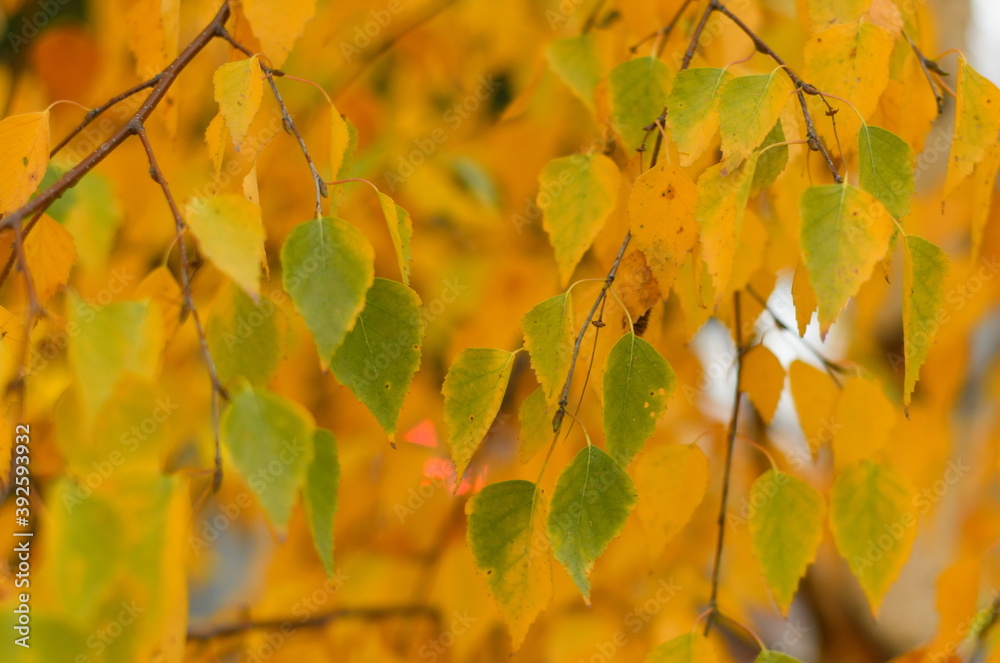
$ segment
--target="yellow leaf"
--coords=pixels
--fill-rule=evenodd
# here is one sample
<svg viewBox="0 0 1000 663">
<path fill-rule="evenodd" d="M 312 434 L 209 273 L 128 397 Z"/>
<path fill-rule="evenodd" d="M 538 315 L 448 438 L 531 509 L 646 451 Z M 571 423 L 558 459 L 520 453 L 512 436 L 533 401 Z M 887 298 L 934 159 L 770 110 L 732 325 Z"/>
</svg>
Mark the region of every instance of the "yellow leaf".
<svg viewBox="0 0 1000 663">
<path fill-rule="evenodd" d="M 213 76 L 214 90 L 214 97 L 229 129 L 235 148 L 239 150 L 260 107 L 263 95 L 263 75 L 257 55 L 245 60 L 226 63 L 217 69 Z M 210 150 L 213 156 L 213 163 L 219 159 L 217 148 L 213 149 L 210 141 Z"/>
<path fill-rule="evenodd" d="M 25 204 L 37 188 L 43 177 L 48 166 L 50 145 L 49 112 L 45 111 L 8 117 L 0 121 L 0 143 L 3 147 L 0 151 L 0 215 L 6 215 Z"/>
<path fill-rule="evenodd" d="M 661 291 L 666 294 L 673 285 L 677 272 L 697 238 L 697 224 L 695 218 L 695 207 L 697 200 L 697 189 L 686 173 L 678 167 L 663 162 L 643 173 L 636 181 L 630 196 L 628 208 L 631 232 L 638 247 L 645 253 L 646 264 L 655 277 Z"/>
<path fill-rule="evenodd" d="M 209 152 L 209 156 L 213 166 L 213 178 L 218 181 L 221 172 L 225 151 L 226 122 L 220 110 L 214 117 L 206 129 L 205 138 Z"/>
<path fill-rule="evenodd" d="M 704 453 L 694 444 L 668 444 L 650 447 L 642 453 L 635 466 L 635 482 L 638 495 L 637 511 L 646 534 L 649 549 L 654 561 L 662 553 L 666 545 L 684 528 L 703 499 L 709 479 L 709 462 Z"/>
<path fill-rule="evenodd" d="M 801 361 L 794 361 L 788 371 L 791 391 L 798 415 L 800 425 L 811 453 L 815 456 L 824 444 L 830 441 L 837 430 L 838 424 L 833 418 L 839 390 L 829 375 L 818 369 Z"/>
<path fill-rule="evenodd" d="M 344 162 L 346 154 L 350 146 L 350 132 L 347 123 L 335 106 L 331 104 L 330 110 L 331 114 L 331 129 L 330 174 L 332 178 L 337 178 L 339 172 Z"/>
<path fill-rule="evenodd" d="M 183 305 L 183 296 L 181 288 L 168 268 L 162 265 L 149 273 L 136 288 L 136 299 L 147 299 L 159 309 L 164 329 L 164 339 L 172 338 L 180 324 Z"/>
<path fill-rule="evenodd" d="M 839 394 L 833 417 L 835 424 L 831 444 L 834 454 L 835 466 L 839 469 L 858 461 L 874 457 L 884 446 L 895 424 L 895 408 L 887 398 L 879 385 L 862 377 L 852 377 L 845 382 Z"/>
<path fill-rule="evenodd" d="M 227 194 L 204 199 L 196 199 L 189 203 L 186 210 L 186 220 L 205 255 L 214 262 L 219 269 L 230 277 L 250 295 L 255 298 L 259 295 L 260 287 L 259 283 L 261 264 L 263 259 L 265 235 L 259 208 L 242 196 Z"/>
<path fill-rule="evenodd" d="M 741 233 L 744 213 L 750 190 L 756 159 L 756 155 L 728 175 L 723 174 L 723 164 L 717 164 L 706 170 L 698 180 L 695 214 L 699 225 L 703 260 L 716 290 L 716 301 L 721 300 L 727 294 L 736 255 L 737 243 Z"/>
<path fill-rule="evenodd" d="M 792 286 L 792 296 L 794 304 L 797 326 L 799 335 L 803 337 L 817 307 L 816 297 L 809 280 L 808 271 L 803 264 L 799 264 L 795 271 Z"/>
<path fill-rule="evenodd" d="M 39 219 L 32 232 L 24 238 L 24 247 L 25 255 L 39 300 L 44 305 L 47 301 L 58 289 L 66 284 L 77 256 L 75 246 L 71 235 L 64 227 L 45 213 Z"/>
<path fill-rule="evenodd" d="M 859 18 L 869 4 L 870 0 L 806 0 L 806 5 L 813 32 L 817 32 L 837 23 L 852 22 Z"/>
<path fill-rule="evenodd" d="M 887 30 L 862 20 L 838 25 L 813 35 L 805 48 L 805 79 L 822 92 L 844 98 L 854 106 L 865 120 L 869 119 L 889 81 L 889 63 L 893 48 L 893 38 Z M 854 145 L 860 124 L 858 116 L 842 103 L 832 100 L 831 105 L 844 107 L 835 117 L 841 145 Z M 812 106 L 825 112 L 826 107 L 814 99 Z"/>
<path fill-rule="evenodd" d="M 272 67 L 279 68 L 283 65 L 295 42 L 302 33 L 307 22 L 315 16 L 316 0 L 285 0 L 281 2 L 270 0 L 243 0 L 242 8 Z"/>
<path fill-rule="evenodd" d="M 772 420 L 779 400 L 784 387 L 785 377 L 785 371 L 777 357 L 766 347 L 762 345 L 756 345 L 743 356 L 740 383 L 740 387 L 746 394 L 757 410 L 763 420 L 769 424 Z"/>
<path fill-rule="evenodd" d="M 972 174 L 974 166 L 983 160 L 988 150 L 1000 140 L 1000 91 L 994 84 L 970 67 L 964 57 L 959 57 L 958 68 L 956 114 L 953 139 L 949 158 L 945 189 L 945 194 L 949 193 L 964 179 Z"/>
</svg>

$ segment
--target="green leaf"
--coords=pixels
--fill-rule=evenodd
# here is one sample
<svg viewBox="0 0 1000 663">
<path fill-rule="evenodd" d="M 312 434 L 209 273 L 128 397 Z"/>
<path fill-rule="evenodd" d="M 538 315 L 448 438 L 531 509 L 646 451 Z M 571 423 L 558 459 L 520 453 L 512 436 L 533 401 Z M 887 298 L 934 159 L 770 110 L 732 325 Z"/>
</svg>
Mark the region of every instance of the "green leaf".
<svg viewBox="0 0 1000 663">
<path fill-rule="evenodd" d="M 749 501 L 752 506 L 749 518 L 749 530 L 754 554 L 760 564 L 765 580 L 772 591 L 783 615 L 786 615 L 800 580 L 815 557 L 823 536 L 824 506 L 822 496 L 808 484 L 798 478 L 772 468 L 758 477 L 751 487 Z"/>
<path fill-rule="evenodd" d="M 778 120 L 781 112 L 787 102 L 791 88 L 782 69 L 778 68 L 767 74 L 737 77 L 723 85 L 719 107 L 721 146 L 724 157 L 721 172 L 724 176 L 741 164 L 766 138 Z"/>
<path fill-rule="evenodd" d="M 689 632 L 674 638 L 656 647 L 645 659 L 644 663 L 716 663 L 717 657 L 713 648 L 707 638 L 699 633 Z"/>
<path fill-rule="evenodd" d="M 391 197 L 379 191 L 377 192 L 380 204 L 395 250 L 403 284 L 409 285 L 409 264 L 412 258 L 411 241 L 413 231 L 411 217 L 405 209 L 395 203 Z"/>
<path fill-rule="evenodd" d="M 838 474 L 831 491 L 830 522 L 837 548 L 859 581 L 874 611 L 876 611 L 885 593 L 896 578 L 908 557 L 917 532 L 916 516 L 909 509 L 915 493 L 906 479 L 889 466 L 864 460 L 847 467 Z"/>
<path fill-rule="evenodd" d="M 589 574 L 595 561 L 621 531 L 636 502 L 636 493 L 631 480 L 623 468 L 604 452 L 591 444 L 579 452 L 559 477 L 552 500 L 547 530 L 557 560 L 566 568 L 588 605 L 590 601 Z"/>
<path fill-rule="evenodd" d="M 549 43 L 546 48 L 546 57 L 550 67 L 568 86 L 577 97 L 592 111 L 594 110 L 594 95 L 601 78 L 601 66 L 595 48 L 594 39 L 589 33 L 555 40 Z"/>
<path fill-rule="evenodd" d="M 883 206 L 869 194 L 845 183 L 810 187 L 803 193 L 800 208 L 802 218 L 801 239 L 803 257 L 818 304 L 818 314 L 821 330 L 824 335 L 850 297 L 854 296 L 869 277 L 875 265 L 886 253 L 894 226 L 891 218 Z"/>
<path fill-rule="evenodd" d="M 800 660 L 778 651 L 765 649 L 760 652 L 754 660 L 754 663 L 802 663 Z"/>
<path fill-rule="evenodd" d="M 672 81 L 672 74 L 665 64 L 657 58 L 651 56 L 633 59 L 617 66 L 610 73 L 608 82 L 610 91 L 612 120 L 622 139 L 626 151 L 629 155 L 642 144 L 646 134 L 645 127 L 655 122 L 662 112 L 666 104 Z"/>
<path fill-rule="evenodd" d="M 904 253 L 902 312 L 903 322 L 905 369 L 903 396 L 904 405 L 909 405 L 912 394 L 919 376 L 920 369 L 928 356 L 940 323 L 939 313 L 944 303 L 945 278 L 948 270 L 948 260 L 946 254 L 934 244 L 914 235 L 907 235 Z"/>
<path fill-rule="evenodd" d="M 519 458 L 521 462 L 527 462 L 553 438 L 552 421 L 552 414 L 549 410 L 544 391 L 539 387 L 531 393 L 521 404 L 518 415 L 520 424 L 520 441 Z"/>
<path fill-rule="evenodd" d="M 551 561 L 544 529 L 548 510 L 543 494 L 530 481 L 514 480 L 489 485 L 473 497 L 467 505 L 468 521 L 467 536 L 477 567 L 486 572 L 490 590 L 510 628 L 514 651 L 520 647 L 530 626 L 552 598 L 553 591 Z"/>
<path fill-rule="evenodd" d="M 667 398 L 673 389 L 675 376 L 671 367 L 647 341 L 630 333 L 620 338 L 609 353 L 603 379 L 604 411 L 603 419 L 608 453 L 619 463 L 627 465 L 654 431 L 656 422 L 665 412 Z"/>
<path fill-rule="evenodd" d="M 525 346 L 529 353 L 532 366 L 550 404 L 555 402 L 559 396 L 570 367 L 574 334 L 573 325 L 572 302 L 569 291 L 551 298 L 537 305 L 522 318 Z"/>
<path fill-rule="evenodd" d="M 154 302 L 115 301 L 99 309 L 72 294 L 70 298 L 71 321 L 79 332 L 72 336 L 69 351 L 70 364 L 75 370 L 88 413 L 92 416 L 112 394 L 116 384 L 126 371 L 151 379 L 157 370 L 163 343 L 163 328 L 161 318 Z"/>
<path fill-rule="evenodd" d="M 315 428 L 312 437 L 313 453 L 311 461 L 307 469 L 305 485 L 302 490 L 303 504 L 316 550 L 320 557 L 328 576 L 333 577 L 334 519 L 338 502 L 338 491 L 340 471 L 335 438 L 331 432 L 322 428 Z"/>
<path fill-rule="evenodd" d="M 300 224 L 288 235 L 281 252 L 284 287 L 314 337 L 322 365 L 327 366 L 333 355 L 355 323 L 365 303 L 365 294 L 374 282 L 374 251 L 364 235 L 350 224 L 335 218 L 322 218 Z"/>
<path fill-rule="evenodd" d="M 882 202 L 891 215 L 898 219 L 908 215 L 910 207 L 910 201 L 915 189 L 914 173 L 915 157 L 911 148 L 903 139 L 880 127 L 863 124 L 858 134 L 859 174 L 859 186 Z"/>
<path fill-rule="evenodd" d="M 787 165 L 789 154 L 789 149 L 787 145 L 779 145 L 775 147 L 768 147 L 787 141 L 780 121 L 778 121 L 765 138 L 759 152 L 754 171 L 751 189 L 757 191 L 773 184 Z"/>
<path fill-rule="evenodd" d="M 338 381 L 348 387 L 376 418 L 390 439 L 394 439 L 398 416 L 414 375 L 419 367 L 424 326 L 418 295 L 402 283 L 377 277 L 367 293 L 365 305 L 354 327 L 346 336 L 343 343 L 333 356 L 331 368 Z"/>
<path fill-rule="evenodd" d="M 543 225 L 550 238 L 563 284 L 567 284 L 577 265 L 614 209 L 617 200 L 620 176 L 617 166 L 609 157 L 598 154 L 579 154 L 551 160 L 539 175 L 538 207 L 543 210 Z"/>
<path fill-rule="evenodd" d="M 445 378 L 442 391 L 444 398 L 444 416 L 452 459 L 455 465 L 458 481 L 463 476 L 474 453 L 491 427 L 503 401 L 516 353 L 496 349 L 470 348 L 461 352 L 453 362 Z"/>
<path fill-rule="evenodd" d="M 229 451 L 237 469 L 257 496 L 269 518 L 279 529 L 285 527 L 312 456 L 312 440 L 314 425 L 311 414 L 298 404 L 267 390 L 250 388 L 234 396 L 223 414 L 221 425 L 221 436 Z"/>
<path fill-rule="evenodd" d="M 667 123 L 678 149 L 680 166 L 689 166 L 708 149 L 714 136 L 719 128 L 719 117 L 718 108 L 720 100 L 719 90 L 734 77 L 726 70 L 714 68 L 693 68 L 679 72 L 675 78 L 667 103 L 668 108 Z"/>
<path fill-rule="evenodd" d="M 279 319 L 280 313 L 272 300 L 265 297 L 257 304 L 240 288 L 231 284 L 221 294 L 213 306 L 206 322 L 206 335 L 210 352 L 220 379 L 225 383 L 230 383 L 239 376 L 256 386 L 264 385 L 274 375 L 281 357 L 281 330 Z"/>
</svg>

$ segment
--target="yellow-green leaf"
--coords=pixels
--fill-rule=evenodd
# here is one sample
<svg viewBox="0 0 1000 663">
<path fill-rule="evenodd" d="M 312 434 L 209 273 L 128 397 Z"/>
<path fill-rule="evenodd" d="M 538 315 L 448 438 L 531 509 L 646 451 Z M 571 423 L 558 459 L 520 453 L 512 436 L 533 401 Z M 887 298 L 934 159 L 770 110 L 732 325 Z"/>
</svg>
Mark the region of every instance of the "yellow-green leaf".
<svg viewBox="0 0 1000 663">
<path fill-rule="evenodd" d="M 222 417 L 220 424 L 221 437 L 229 451 L 235 466 L 257 497 L 272 523 L 280 529 L 284 529 L 313 455 L 313 441 L 314 423 L 311 414 L 300 405 L 266 389 L 249 388 L 233 396 Z"/>
<path fill-rule="evenodd" d="M 330 109 L 331 114 L 330 155 L 330 172 L 332 177 L 337 178 L 341 168 L 344 165 L 351 142 L 350 130 L 347 122 L 332 103 Z M 380 203 L 382 202 L 380 193 Z"/>
<path fill-rule="evenodd" d="M 513 651 L 520 647 L 530 626 L 552 598 L 553 589 L 551 564 L 545 530 L 548 507 L 544 496 L 534 483 L 520 479 L 488 485 L 467 503 L 468 522 L 467 537 L 478 568 L 486 573 L 490 590 L 510 628 Z"/>
<path fill-rule="evenodd" d="M 837 317 L 849 298 L 855 295 L 871 274 L 875 265 L 886 253 L 894 225 L 885 207 L 869 194 L 845 183 L 810 187 L 803 193 L 800 208 L 802 218 L 801 239 L 803 257 L 818 304 L 821 330 L 824 334 Z"/>
<path fill-rule="evenodd" d="M 314 337 L 322 365 L 326 366 L 354 325 L 365 304 L 365 294 L 374 281 L 374 251 L 364 235 L 350 224 L 335 218 L 323 218 L 302 223 L 291 232 L 286 240 L 281 253 L 284 286 Z"/>
<path fill-rule="evenodd" d="M 667 103 L 668 109 L 667 122 L 679 153 L 679 162 L 681 166 L 689 166 L 709 148 L 712 139 L 719 128 L 719 113 L 720 89 L 734 77 L 727 70 L 714 68 L 692 68 L 677 73 Z"/>
<path fill-rule="evenodd" d="M 619 65 L 610 72 L 608 82 L 610 92 L 612 120 L 622 139 L 626 151 L 629 155 L 642 144 L 647 132 L 644 128 L 654 123 L 661 114 L 666 104 L 672 81 L 672 73 L 663 62 L 653 56 L 633 59 Z M 655 135 L 655 129 L 648 134 Z"/>
<path fill-rule="evenodd" d="M 650 652 L 648 656 L 644 659 L 644 663 L 714 663 L 718 660 L 714 649 L 707 638 L 700 633 L 690 632 L 674 638 L 658 646 Z"/>
<path fill-rule="evenodd" d="M 516 353 L 497 349 L 469 348 L 460 353 L 453 362 L 445 378 L 442 391 L 444 398 L 444 417 L 453 461 L 459 478 L 463 476 L 474 453 L 491 427 L 503 401 Z"/>
<path fill-rule="evenodd" d="M 590 33 L 553 40 L 546 48 L 546 57 L 550 67 L 567 85 L 576 96 L 592 111 L 594 110 L 594 94 L 601 79 L 601 66 L 597 54 L 593 37 Z"/>
<path fill-rule="evenodd" d="M 6 215 L 25 204 L 38 187 L 48 167 L 50 146 L 49 111 L 45 111 L 16 115 L 0 120 L 0 144 L 3 148 L 0 152 L 0 215 Z"/>
<path fill-rule="evenodd" d="M 653 274 L 662 293 L 669 293 L 678 271 L 696 241 L 698 232 L 695 214 L 697 199 L 697 190 L 690 178 L 683 170 L 666 162 L 661 163 L 643 173 L 636 181 L 630 195 L 628 210 L 631 230 L 634 240 L 645 256 L 646 265 Z"/>
<path fill-rule="evenodd" d="M 974 70 L 963 57 L 959 55 L 958 64 L 956 115 L 944 193 L 949 193 L 962 181 L 972 174 L 974 166 L 983 160 L 989 147 L 1000 141 L 1000 90 L 990 81 Z"/>
<path fill-rule="evenodd" d="M 556 558 L 566 569 L 589 606 L 590 590 L 589 574 L 596 560 L 621 531 L 636 502 L 636 493 L 631 480 L 623 468 L 605 453 L 595 446 L 589 445 L 579 452 L 559 477 L 551 503 L 547 532 Z"/>
<path fill-rule="evenodd" d="M 306 472 L 305 485 L 302 490 L 303 504 L 315 547 L 328 576 L 333 577 L 334 519 L 338 502 L 338 491 L 340 471 L 335 438 L 331 432 L 322 428 L 315 428 L 312 437 L 312 457 Z"/>
<path fill-rule="evenodd" d="M 376 278 L 367 293 L 364 308 L 359 315 L 355 324 L 333 356 L 331 367 L 338 381 L 347 386 L 376 418 L 390 439 L 394 439 L 398 415 L 420 363 L 424 324 L 420 311 L 420 300 L 416 293 L 405 285 L 388 279 Z"/>
<path fill-rule="evenodd" d="M 665 412 L 667 399 L 673 389 L 675 376 L 671 367 L 648 342 L 632 333 L 627 333 L 617 341 L 608 356 L 603 379 L 604 408 L 603 421 L 608 453 L 620 464 L 627 465 L 653 433 L 657 421 Z"/>
<path fill-rule="evenodd" d="M 903 397 L 904 405 L 909 404 L 921 368 L 929 353 L 941 321 L 941 313 L 944 301 L 945 279 L 948 268 L 948 260 L 946 254 L 934 244 L 914 235 L 907 235 L 904 251 L 903 286 L 902 306 L 905 366 Z"/>
<path fill-rule="evenodd" d="M 774 126 L 787 102 L 792 89 L 783 70 L 778 67 L 769 74 L 735 77 L 722 87 L 720 104 L 718 109 L 723 157 L 720 175 L 725 176 L 741 164 L 765 139 Z"/>
<path fill-rule="evenodd" d="M 378 196 L 381 209 L 387 225 L 396 255 L 402 281 L 405 285 L 409 284 L 410 261 L 412 257 L 411 242 L 413 230 L 411 217 L 406 210 L 394 202 L 391 197 L 379 191 Z"/>
<path fill-rule="evenodd" d="M 884 595 L 897 576 L 908 557 L 917 532 L 916 515 L 909 510 L 915 493 L 907 480 L 888 465 L 878 464 L 865 460 L 850 466 L 840 471 L 831 490 L 830 501 L 830 522 L 837 548 L 860 583 L 874 613 L 878 608 Z"/>
<path fill-rule="evenodd" d="M 532 367 L 544 391 L 549 404 L 555 403 L 561 391 L 570 366 L 574 333 L 573 326 L 572 299 L 567 292 L 551 298 L 537 305 L 522 318 L 522 326 L 524 337 L 524 344 L 529 353 Z"/>
<path fill-rule="evenodd" d="M 703 452 L 694 444 L 668 444 L 655 446 L 643 452 L 635 466 L 635 481 L 638 494 L 637 511 L 648 541 L 651 554 L 654 560 L 662 553 L 666 545 L 684 528 L 703 499 L 709 479 L 709 461 Z"/>
<path fill-rule="evenodd" d="M 580 260 L 613 210 L 617 199 L 620 178 L 618 168 L 612 160 L 601 154 L 579 154 L 552 160 L 544 168 L 539 177 L 538 207 L 543 210 L 543 226 L 550 237 L 563 284 L 567 283 Z"/>
<path fill-rule="evenodd" d="M 185 217 L 186 222 L 197 239 L 203 253 L 222 271 L 254 298 L 260 293 L 260 274 L 264 253 L 265 234 L 259 207 L 242 196 L 233 194 L 224 194 L 205 199 L 194 199 L 187 205 Z"/>
<path fill-rule="evenodd" d="M 788 163 L 789 149 L 787 145 L 781 144 L 786 142 L 785 134 L 780 121 L 778 121 L 764 139 L 758 154 L 753 176 L 752 191 L 757 191 L 774 183 Z"/>
<path fill-rule="evenodd" d="M 760 652 L 754 660 L 754 663 L 802 663 L 800 660 L 778 651 L 765 649 Z"/>
<path fill-rule="evenodd" d="M 518 414 L 520 425 L 520 436 L 519 459 L 522 463 L 528 461 L 548 443 L 551 443 L 553 437 L 552 420 L 545 394 L 543 389 L 539 387 L 522 401 Z"/>
<path fill-rule="evenodd" d="M 240 149 L 252 123 L 260 108 L 263 96 L 263 75 L 257 55 L 247 59 L 227 63 L 218 68 L 213 76 L 214 90 L 214 97 L 229 129 L 235 149 Z"/>
<path fill-rule="evenodd" d="M 255 302 L 240 288 L 233 283 L 220 294 L 206 321 L 206 335 L 210 352 L 221 380 L 227 384 L 238 378 L 243 378 L 254 385 L 264 385 L 274 375 L 281 357 L 281 313 L 272 300 L 264 297 L 260 302 Z"/>
<path fill-rule="evenodd" d="M 800 580 L 815 557 L 823 535 L 824 505 L 820 493 L 800 479 L 772 468 L 758 477 L 751 487 L 749 501 L 751 508 L 749 526 L 752 548 L 765 578 L 783 614 L 787 613 Z"/>
<path fill-rule="evenodd" d="M 858 134 L 859 176 L 859 186 L 877 198 L 895 218 L 900 219 L 909 213 L 910 201 L 915 189 L 914 173 L 915 159 L 913 151 L 905 141 L 891 132 L 876 126 L 863 124 Z"/>
</svg>

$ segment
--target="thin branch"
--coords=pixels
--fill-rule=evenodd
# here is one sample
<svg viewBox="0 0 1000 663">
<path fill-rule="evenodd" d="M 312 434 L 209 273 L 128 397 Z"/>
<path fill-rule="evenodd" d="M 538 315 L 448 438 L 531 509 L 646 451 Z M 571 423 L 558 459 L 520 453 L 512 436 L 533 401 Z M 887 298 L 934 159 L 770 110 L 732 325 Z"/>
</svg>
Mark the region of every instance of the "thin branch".
<svg viewBox="0 0 1000 663">
<path fill-rule="evenodd" d="M 0 288 L 2 288 L 10 274 L 17 259 L 17 253 L 12 245 L 12 250 L 9 256 L 6 263 L 0 272 Z M 37 223 L 44 212 L 38 211 L 23 227 L 22 234 L 22 238 L 27 236 Z"/>
<path fill-rule="evenodd" d="M 317 218 L 322 217 L 322 199 L 328 196 L 327 186 L 317 169 L 304 140 L 292 119 L 274 78 L 283 76 L 283 72 L 265 65 L 262 61 L 260 66 L 265 75 L 282 115 L 282 120 L 285 131 L 295 137 L 303 154 L 312 175 L 315 189 L 315 214 Z M 250 50 L 234 39 L 224 26 L 219 26 L 215 34 L 228 42 L 231 46 L 249 57 L 254 55 Z M 335 177 L 336 173 L 331 174 Z"/>
<path fill-rule="evenodd" d="M 628 50 L 634 55 L 641 45 L 653 39 L 663 39 L 664 41 L 660 48 L 662 49 L 666 39 L 672 31 L 685 11 L 693 0 L 685 0 L 667 25 L 651 33 L 635 43 Z"/>
<path fill-rule="evenodd" d="M 709 612 L 704 633 L 708 635 L 717 612 L 717 599 L 725 529 L 725 521 L 738 420 L 741 395 L 740 383 L 742 371 L 744 349 L 742 343 L 742 327 L 740 294 L 738 290 L 733 296 L 734 318 L 734 330 L 736 349 L 736 383 L 732 411 L 727 432 L 725 465 L 724 470 L 721 503 L 717 522 L 718 526 L 718 535 L 711 580 L 711 593 L 709 603 Z"/>
<path fill-rule="evenodd" d="M 102 105 L 90 110 L 85 116 L 83 121 L 75 128 L 59 143 L 50 151 L 50 157 L 55 155 L 90 124 L 94 120 L 115 105 L 127 99 L 144 90 L 155 86 L 160 80 L 163 75 L 163 72 L 157 74 L 150 79 L 110 99 Z"/>
<path fill-rule="evenodd" d="M 323 626 L 332 621 L 343 619 L 380 620 L 413 617 L 425 617 L 440 623 L 440 611 L 432 606 L 420 604 L 408 605 L 387 606 L 367 608 L 341 608 L 318 614 L 303 620 L 298 617 L 257 621 L 248 621 L 227 625 L 204 631 L 187 633 L 187 642 L 197 641 L 206 642 L 214 639 L 233 636 L 256 630 L 265 630 L 269 631 L 316 627 Z"/>
<path fill-rule="evenodd" d="M 152 91 L 128 122 L 121 127 L 107 140 L 95 149 L 48 188 L 20 208 L 12 212 L 0 221 L 0 228 L 20 225 L 23 220 L 45 210 L 67 190 L 76 185 L 82 177 L 92 170 L 127 139 L 135 133 L 133 127 L 144 122 L 162 100 L 178 75 L 205 46 L 217 35 L 217 31 L 223 27 L 230 14 L 229 2 L 224 2 L 213 19 L 176 58 L 170 65 L 159 74 L 159 79 Z"/>
<path fill-rule="evenodd" d="M 939 116 L 943 112 L 945 99 L 940 88 L 932 76 L 932 72 L 942 75 L 949 75 L 938 64 L 937 62 L 926 57 L 918 47 L 912 38 L 904 30 L 903 34 L 910 45 L 913 52 L 930 87 L 935 99 Z"/>
<path fill-rule="evenodd" d="M 201 319 L 193 300 L 191 287 L 190 266 L 183 238 L 185 223 L 165 178 L 157 162 L 151 145 L 142 124 L 134 120 L 129 127 L 140 140 L 147 156 L 150 177 L 160 186 L 174 219 L 180 262 L 179 268 L 185 307 L 191 314 L 198 335 L 201 352 L 212 384 L 212 411 L 215 448 L 213 491 L 217 491 L 222 482 L 222 467 L 219 422 L 219 397 L 228 399 L 228 394 L 221 382 L 209 349 L 207 339 Z"/>
</svg>

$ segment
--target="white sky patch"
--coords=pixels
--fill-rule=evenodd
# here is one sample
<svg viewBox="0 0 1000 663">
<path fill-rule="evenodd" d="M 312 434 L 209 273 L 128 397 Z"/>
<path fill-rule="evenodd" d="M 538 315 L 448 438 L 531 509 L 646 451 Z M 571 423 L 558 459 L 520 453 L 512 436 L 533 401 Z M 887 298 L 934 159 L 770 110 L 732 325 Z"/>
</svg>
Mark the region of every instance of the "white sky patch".
<svg viewBox="0 0 1000 663">
<path fill-rule="evenodd" d="M 970 63 L 980 72 L 996 84 L 1000 85 L 1000 3 L 995 0 L 971 0 L 971 15 L 967 34 Z"/>
</svg>

